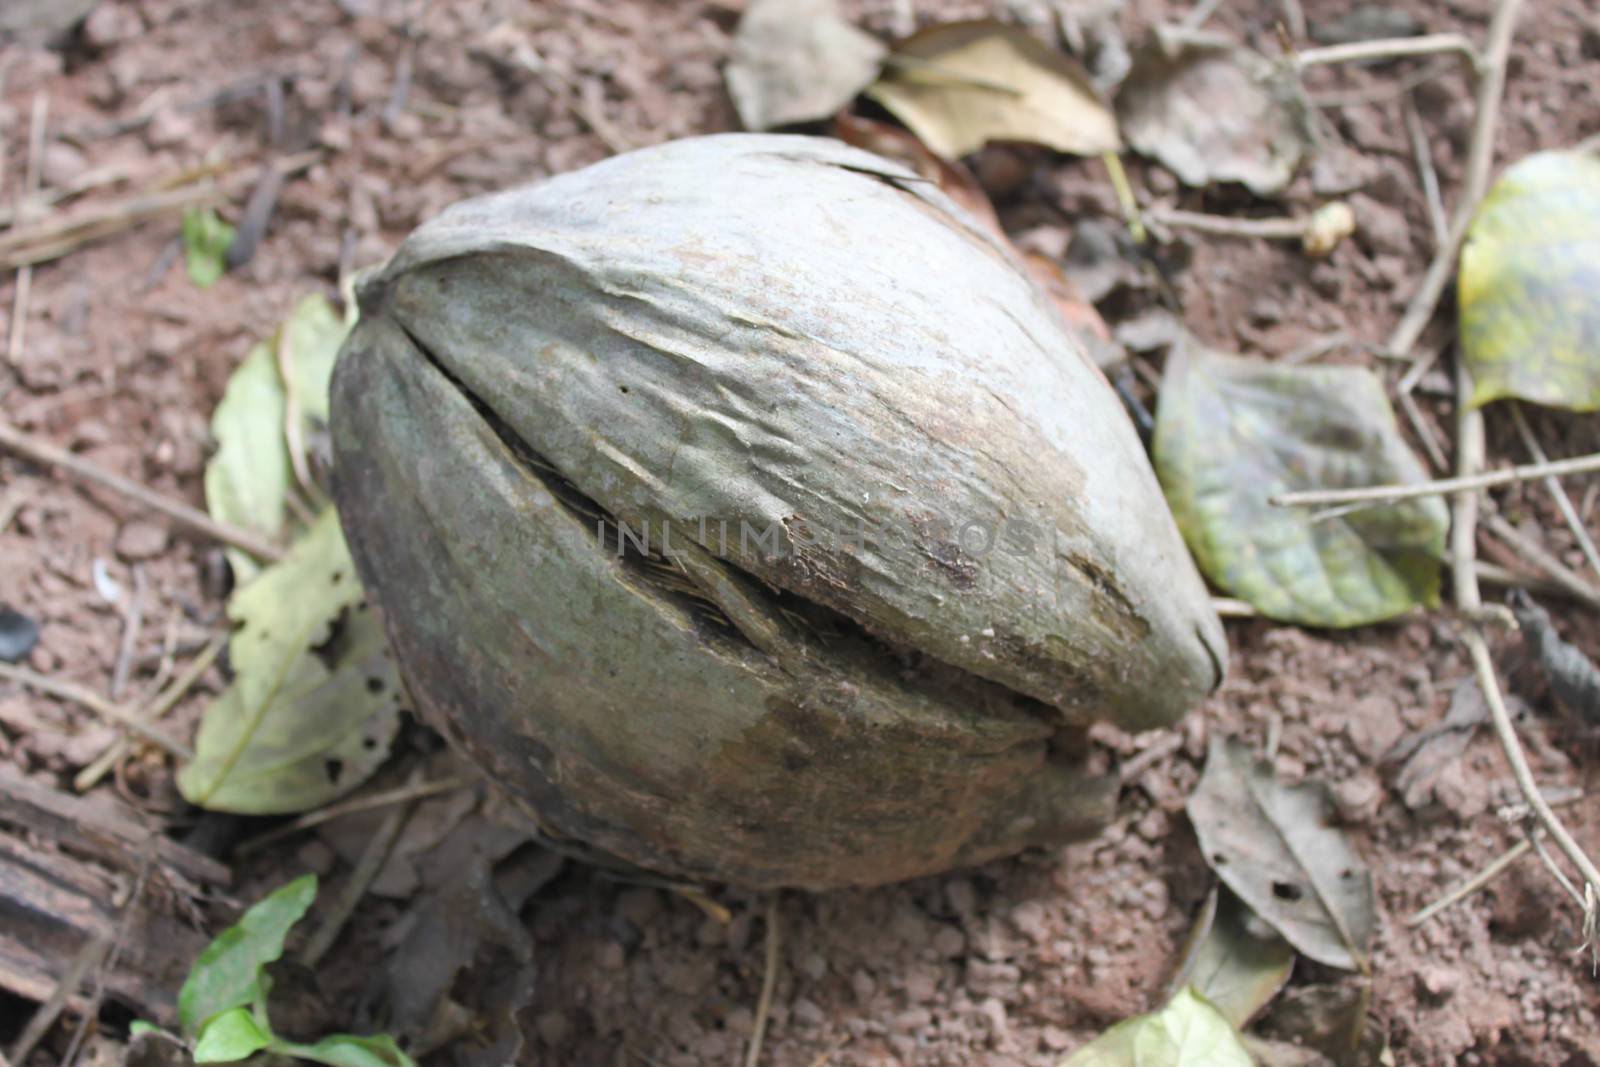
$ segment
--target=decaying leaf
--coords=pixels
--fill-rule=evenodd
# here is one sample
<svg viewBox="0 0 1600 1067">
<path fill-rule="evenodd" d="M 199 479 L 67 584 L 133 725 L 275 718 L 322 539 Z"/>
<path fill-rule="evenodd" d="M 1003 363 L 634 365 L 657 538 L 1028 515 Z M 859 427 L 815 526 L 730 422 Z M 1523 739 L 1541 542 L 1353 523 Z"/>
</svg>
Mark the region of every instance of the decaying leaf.
<svg viewBox="0 0 1600 1067">
<path fill-rule="evenodd" d="M 322 431 L 328 422 L 328 386 L 337 352 L 350 326 L 321 295 L 302 298 L 274 337 L 253 347 L 231 377 L 212 418 L 212 434 L 218 446 L 206 469 L 205 488 L 208 511 L 215 519 L 278 539 L 288 532 L 286 500 L 295 479 L 289 441 L 287 416 L 291 393 L 296 409 L 296 436 L 301 442 Z M 240 549 L 227 550 L 238 586 L 243 586 L 260 571 L 257 561 Z M 290 372 L 289 389 L 285 389 L 284 367 Z"/>
<path fill-rule="evenodd" d="M 1405 736 L 1384 756 L 1385 762 L 1402 764 L 1394 784 L 1407 807 L 1413 810 L 1421 809 L 1433 799 L 1435 782 L 1441 773 L 1461 757 L 1479 726 L 1489 720 L 1488 707 L 1476 679 L 1470 676 L 1458 682 L 1452 693 L 1445 718 L 1438 724 Z"/>
<path fill-rule="evenodd" d="M 234 237 L 234 228 L 224 221 L 210 208 L 191 208 L 184 213 L 181 229 L 187 271 L 194 284 L 203 289 L 215 284 L 225 272 L 224 256 Z"/>
<path fill-rule="evenodd" d="M 1176 990 L 1191 985 L 1236 1028 L 1242 1028 L 1276 996 L 1288 979 L 1296 956 L 1291 945 L 1258 917 L 1236 895 L 1224 888 L 1213 888 L 1191 932 L 1187 950 L 1169 987 Z"/>
<path fill-rule="evenodd" d="M 1389 1048 L 1386 1027 L 1369 1012 L 1371 987 L 1363 982 L 1304 986 L 1287 991 L 1273 1006 L 1261 1023 L 1260 1030 L 1268 1037 L 1319 1053 L 1338 1067 L 1392 1067 L 1394 1060 Z M 1263 1063 L 1270 1067 L 1285 1060 L 1270 1060 L 1263 1056 Z"/>
<path fill-rule="evenodd" d="M 1549 614 L 1521 589 L 1513 591 L 1511 605 L 1526 645 L 1530 648 L 1541 671 L 1558 701 L 1573 713 L 1594 724 L 1600 724 L 1600 667 L 1577 647 L 1565 641 L 1556 631 Z"/>
<path fill-rule="evenodd" d="M 1600 410 L 1600 205 L 1600 156 L 1576 151 L 1552 151 L 1533 154 L 1506 170 L 1480 205 L 1462 249 L 1458 282 L 1462 348 L 1474 381 L 1473 406 L 1508 396 L 1583 411 Z"/>
<path fill-rule="evenodd" d="M 1416 606 L 1437 603 L 1448 516 L 1444 503 L 1432 497 L 1322 516 L 1304 508 L 1275 507 L 1270 498 L 1291 491 L 1424 481 L 1427 474 L 1402 439 L 1380 380 L 1364 367 L 1277 365 L 1209 352 L 1191 340 L 1173 350 L 1160 396 L 1154 446 L 1157 472 L 1177 520 L 1204 573 L 1221 588 L 1248 601 L 1265 616 L 1308 625 L 1346 627 L 1384 620 Z"/>
<path fill-rule="evenodd" d="M 983 20 L 932 26 L 903 41 L 894 52 L 885 74 L 866 91 L 907 126 L 934 152 L 948 159 L 964 155 L 992 141 L 1019 141 L 1039 144 L 1064 152 L 1091 156 L 1121 147 L 1114 115 L 1097 95 L 1079 64 L 1014 26 Z"/>
<path fill-rule="evenodd" d="M 821 120 L 836 114 L 877 77 L 886 49 L 879 41 L 842 18 L 834 0 L 755 0 L 744 12 L 732 45 L 732 57 L 724 72 L 729 92 L 746 130 L 763 131 L 790 124 Z"/>
<path fill-rule="evenodd" d="M 236 675 L 228 688 L 207 710 L 196 741 L 196 758 L 179 772 L 178 785 L 186 799 L 200 807 L 250 814 L 292 813 L 318 807 L 360 785 L 384 761 L 399 721 L 399 683 L 380 625 L 368 609 L 335 514 L 329 508 L 285 557 L 231 599 L 227 613 L 238 627 L 230 642 L 230 662 Z"/>
<path fill-rule="evenodd" d="M 281 957 L 288 932 L 302 918 L 317 895 L 317 876 L 307 874 L 277 889 L 248 909 L 236 924 L 222 932 L 197 958 L 179 994 L 179 1020 L 184 1035 L 194 1037 L 209 1020 L 231 1009 L 250 1006 L 267 995 L 263 977 L 264 967 Z"/>
<path fill-rule="evenodd" d="M 1223 39 L 1185 37 L 1180 40 L 1159 29 L 1135 54 L 1133 69 L 1116 97 L 1116 114 L 1130 147 L 1161 162 L 1186 184 L 1197 187 L 1216 182 L 1240 182 L 1259 196 L 1272 196 L 1282 192 L 1302 162 L 1312 154 L 1314 147 L 1309 107 L 1295 79 L 1258 54 Z"/>
<path fill-rule="evenodd" d="M 1242 742 L 1213 737 L 1202 778 L 1186 805 L 1207 861 L 1227 887 L 1303 954 L 1328 966 L 1364 970 L 1377 920 L 1370 871 L 1345 836 L 1330 824 L 1332 805 L 1325 788 L 1315 782 L 1286 787 L 1276 781 L 1269 765 L 1256 761 Z"/>
<path fill-rule="evenodd" d="M 1162 1010 L 1121 1022 L 1062 1062 L 1060 1067 L 1249 1067 L 1253 1063 L 1225 1016 L 1187 985 Z"/>
</svg>

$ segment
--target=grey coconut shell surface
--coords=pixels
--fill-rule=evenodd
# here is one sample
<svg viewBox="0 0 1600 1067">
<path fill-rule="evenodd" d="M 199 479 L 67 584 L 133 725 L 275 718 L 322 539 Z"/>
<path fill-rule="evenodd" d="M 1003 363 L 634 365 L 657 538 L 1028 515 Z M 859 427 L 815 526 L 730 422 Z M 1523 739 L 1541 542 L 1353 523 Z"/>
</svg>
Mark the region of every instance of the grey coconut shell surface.
<svg viewBox="0 0 1600 1067">
<path fill-rule="evenodd" d="M 896 164 L 826 139 L 722 134 L 642 149 L 536 185 L 459 203 L 417 230 L 360 293 L 362 317 L 342 351 L 332 387 L 336 498 L 352 551 L 421 712 L 552 829 L 630 862 L 680 876 L 813 889 L 892 882 L 1083 836 L 1107 817 L 1116 785 L 1084 768 L 1083 726 L 1099 718 L 1135 730 L 1173 723 L 1220 682 L 1227 653 L 1223 632 L 1121 404 L 1004 247 L 933 186 Z"/>
</svg>

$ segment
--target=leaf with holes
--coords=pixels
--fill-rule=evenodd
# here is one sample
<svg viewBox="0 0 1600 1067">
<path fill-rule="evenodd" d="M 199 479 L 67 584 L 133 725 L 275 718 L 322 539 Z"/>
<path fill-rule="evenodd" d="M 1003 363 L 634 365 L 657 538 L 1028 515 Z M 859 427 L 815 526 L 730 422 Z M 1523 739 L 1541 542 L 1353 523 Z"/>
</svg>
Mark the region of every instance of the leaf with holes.
<svg viewBox="0 0 1600 1067">
<path fill-rule="evenodd" d="M 207 709 L 196 742 L 196 758 L 179 772 L 178 785 L 186 799 L 200 807 L 249 814 L 283 814 L 316 808 L 354 789 L 371 775 L 385 759 L 399 722 L 399 683 L 380 625 L 369 611 L 334 511 L 327 510 L 285 557 L 231 599 L 227 612 L 238 627 L 228 649 L 235 676 L 227 690 Z"/>
<path fill-rule="evenodd" d="M 1186 184 L 1199 187 L 1214 182 L 1240 182 L 1261 197 L 1281 193 L 1314 146 L 1309 108 L 1295 77 L 1258 54 L 1221 39 L 1173 39 L 1158 28 L 1153 39 L 1136 53 L 1133 66 L 1116 99 L 1117 114 L 1128 142 L 1137 151 L 1158 160 Z"/>
<path fill-rule="evenodd" d="M 1251 1067 L 1252 1061 L 1226 1017 L 1188 985 L 1184 987 L 1159 1011 L 1123 1021 L 1061 1062 L 1060 1067 L 1235 1067 Z"/>
<path fill-rule="evenodd" d="M 1225 888 L 1213 888 L 1190 934 L 1188 947 L 1169 988 L 1195 987 L 1235 1028 L 1242 1028 L 1276 996 L 1288 979 L 1296 956 L 1293 947 L 1236 896 Z"/>
<path fill-rule="evenodd" d="M 1424 482 L 1427 474 L 1402 439 L 1380 380 L 1364 368 L 1337 366 L 1282 366 L 1208 352 L 1190 339 L 1172 352 L 1160 397 L 1153 450 L 1158 476 L 1185 538 L 1203 572 L 1220 587 L 1273 618 L 1314 626 L 1349 627 L 1386 619 L 1417 606 L 1437 604 L 1448 517 L 1446 506 L 1435 496 L 1326 516 L 1301 508 L 1273 506 L 1270 498 L 1289 491 Z"/>
<path fill-rule="evenodd" d="M 841 17 L 835 0 L 754 0 L 742 14 L 725 74 L 727 88 L 745 129 L 757 131 L 829 118 L 840 111 L 877 76 L 886 48 L 877 40 Z"/>
<path fill-rule="evenodd" d="M 948 159 L 973 152 L 992 141 L 1023 141 L 1081 155 L 1094 155 L 1121 147 L 1115 119 L 1075 60 L 1047 46 L 1018 27 L 985 20 L 934 25 L 901 42 L 889 60 L 886 73 L 866 93 L 912 130 L 930 150 Z"/>
<path fill-rule="evenodd" d="M 1474 382 L 1473 406 L 1508 396 L 1583 411 L 1600 410 L 1600 217 L 1600 157 L 1578 151 L 1550 151 L 1533 154 L 1508 169 L 1485 198 L 1472 223 L 1460 258 L 1459 295 L 1461 344 Z"/>
<path fill-rule="evenodd" d="M 1372 880 L 1368 868 L 1345 836 L 1330 824 L 1331 803 L 1323 786 L 1312 782 L 1290 787 L 1276 782 L 1269 765 L 1255 761 L 1246 746 L 1238 741 L 1213 737 L 1201 781 L 1186 804 L 1206 860 L 1228 888 L 1301 953 L 1325 965 L 1347 969 L 1365 969 L 1376 920 Z"/>
</svg>

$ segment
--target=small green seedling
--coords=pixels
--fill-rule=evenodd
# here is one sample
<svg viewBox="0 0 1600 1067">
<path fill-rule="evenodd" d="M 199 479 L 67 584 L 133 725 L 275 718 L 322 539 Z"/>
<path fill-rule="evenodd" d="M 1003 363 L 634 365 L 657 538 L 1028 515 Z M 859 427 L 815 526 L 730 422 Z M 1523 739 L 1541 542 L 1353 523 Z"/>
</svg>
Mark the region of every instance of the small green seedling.
<svg viewBox="0 0 1600 1067">
<path fill-rule="evenodd" d="M 317 894 L 317 877 L 308 874 L 276 890 L 246 911 L 237 924 L 222 932 L 198 957 L 178 996 L 180 1036 L 191 1047 L 193 1059 L 199 1064 L 240 1062 L 260 1051 L 338 1067 L 417 1067 L 388 1034 L 366 1037 L 338 1034 L 305 1045 L 275 1036 L 268 1015 L 268 996 L 271 982 L 264 968 L 282 956 L 288 931 L 304 916 Z M 129 1028 L 134 1035 L 156 1029 L 141 1020 Z"/>
<path fill-rule="evenodd" d="M 183 216 L 181 231 L 187 269 L 192 282 L 200 289 L 208 288 L 219 280 L 226 271 L 225 253 L 235 238 L 235 228 L 222 220 L 212 208 L 195 209 L 191 208 Z"/>
</svg>

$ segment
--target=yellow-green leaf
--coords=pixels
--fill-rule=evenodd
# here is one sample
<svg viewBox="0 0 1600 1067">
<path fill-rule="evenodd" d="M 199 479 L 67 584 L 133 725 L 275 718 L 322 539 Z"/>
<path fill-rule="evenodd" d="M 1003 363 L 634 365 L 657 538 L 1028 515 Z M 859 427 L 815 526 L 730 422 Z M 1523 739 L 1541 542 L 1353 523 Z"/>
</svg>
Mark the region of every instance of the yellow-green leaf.
<svg viewBox="0 0 1600 1067">
<path fill-rule="evenodd" d="M 1381 382 L 1366 369 L 1342 366 L 1285 366 L 1213 353 L 1188 340 L 1173 349 L 1160 397 L 1153 450 L 1157 473 L 1180 528 L 1202 571 L 1217 585 L 1273 618 L 1314 626 L 1349 627 L 1378 621 L 1437 601 L 1448 516 L 1444 503 L 1432 497 L 1324 516 L 1308 508 L 1274 507 L 1269 498 L 1292 491 L 1420 482 L 1427 475 L 1401 437 Z"/>
<path fill-rule="evenodd" d="M 1548 151 L 1528 156 L 1506 171 L 1490 191 L 1475 215 L 1461 254 L 1459 280 L 1461 343 L 1474 384 L 1473 406 L 1508 397 L 1583 411 L 1600 410 L 1600 157 L 1575 151 Z"/>
<path fill-rule="evenodd" d="M 948 160 L 976 150 L 991 141 L 1019 141 L 1039 144 L 1064 152 L 1090 156 L 1120 148 L 1115 117 L 1094 91 L 1085 72 L 1072 58 L 1052 49 L 1020 29 L 997 22 L 982 20 L 935 25 L 910 37 L 896 49 L 883 76 L 866 91 L 908 127 L 936 154 Z"/>
<path fill-rule="evenodd" d="M 235 229 L 223 220 L 210 208 L 192 208 L 185 211 L 182 221 L 181 230 L 187 270 L 192 281 L 200 289 L 208 288 L 219 280 L 225 271 L 225 254 L 235 235 Z"/>
<path fill-rule="evenodd" d="M 1225 1016 L 1187 985 L 1162 1010 L 1121 1022 L 1062 1062 L 1061 1067 L 1252 1067 L 1252 1060 Z"/>
<path fill-rule="evenodd" d="M 251 906 L 234 925 L 221 932 L 198 956 L 180 991 L 178 1001 L 180 1025 L 185 1036 L 194 1036 L 224 1011 L 254 1006 L 265 999 L 264 967 L 281 957 L 289 930 L 302 919 L 317 895 L 318 881 L 315 874 L 307 874 L 281 887 Z"/>
<path fill-rule="evenodd" d="M 277 814 L 304 811 L 328 803 L 364 782 L 383 762 L 398 725 L 400 684 L 380 624 L 368 609 L 335 513 L 329 508 L 282 560 L 234 595 L 227 612 L 238 627 L 230 641 L 230 662 L 236 674 L 228 689 L 207 709 L 196 742 L 196 758 L 179 772 L 178 784 L 185 798 L 200 807 L 250 814 Z"/>
</svg>

